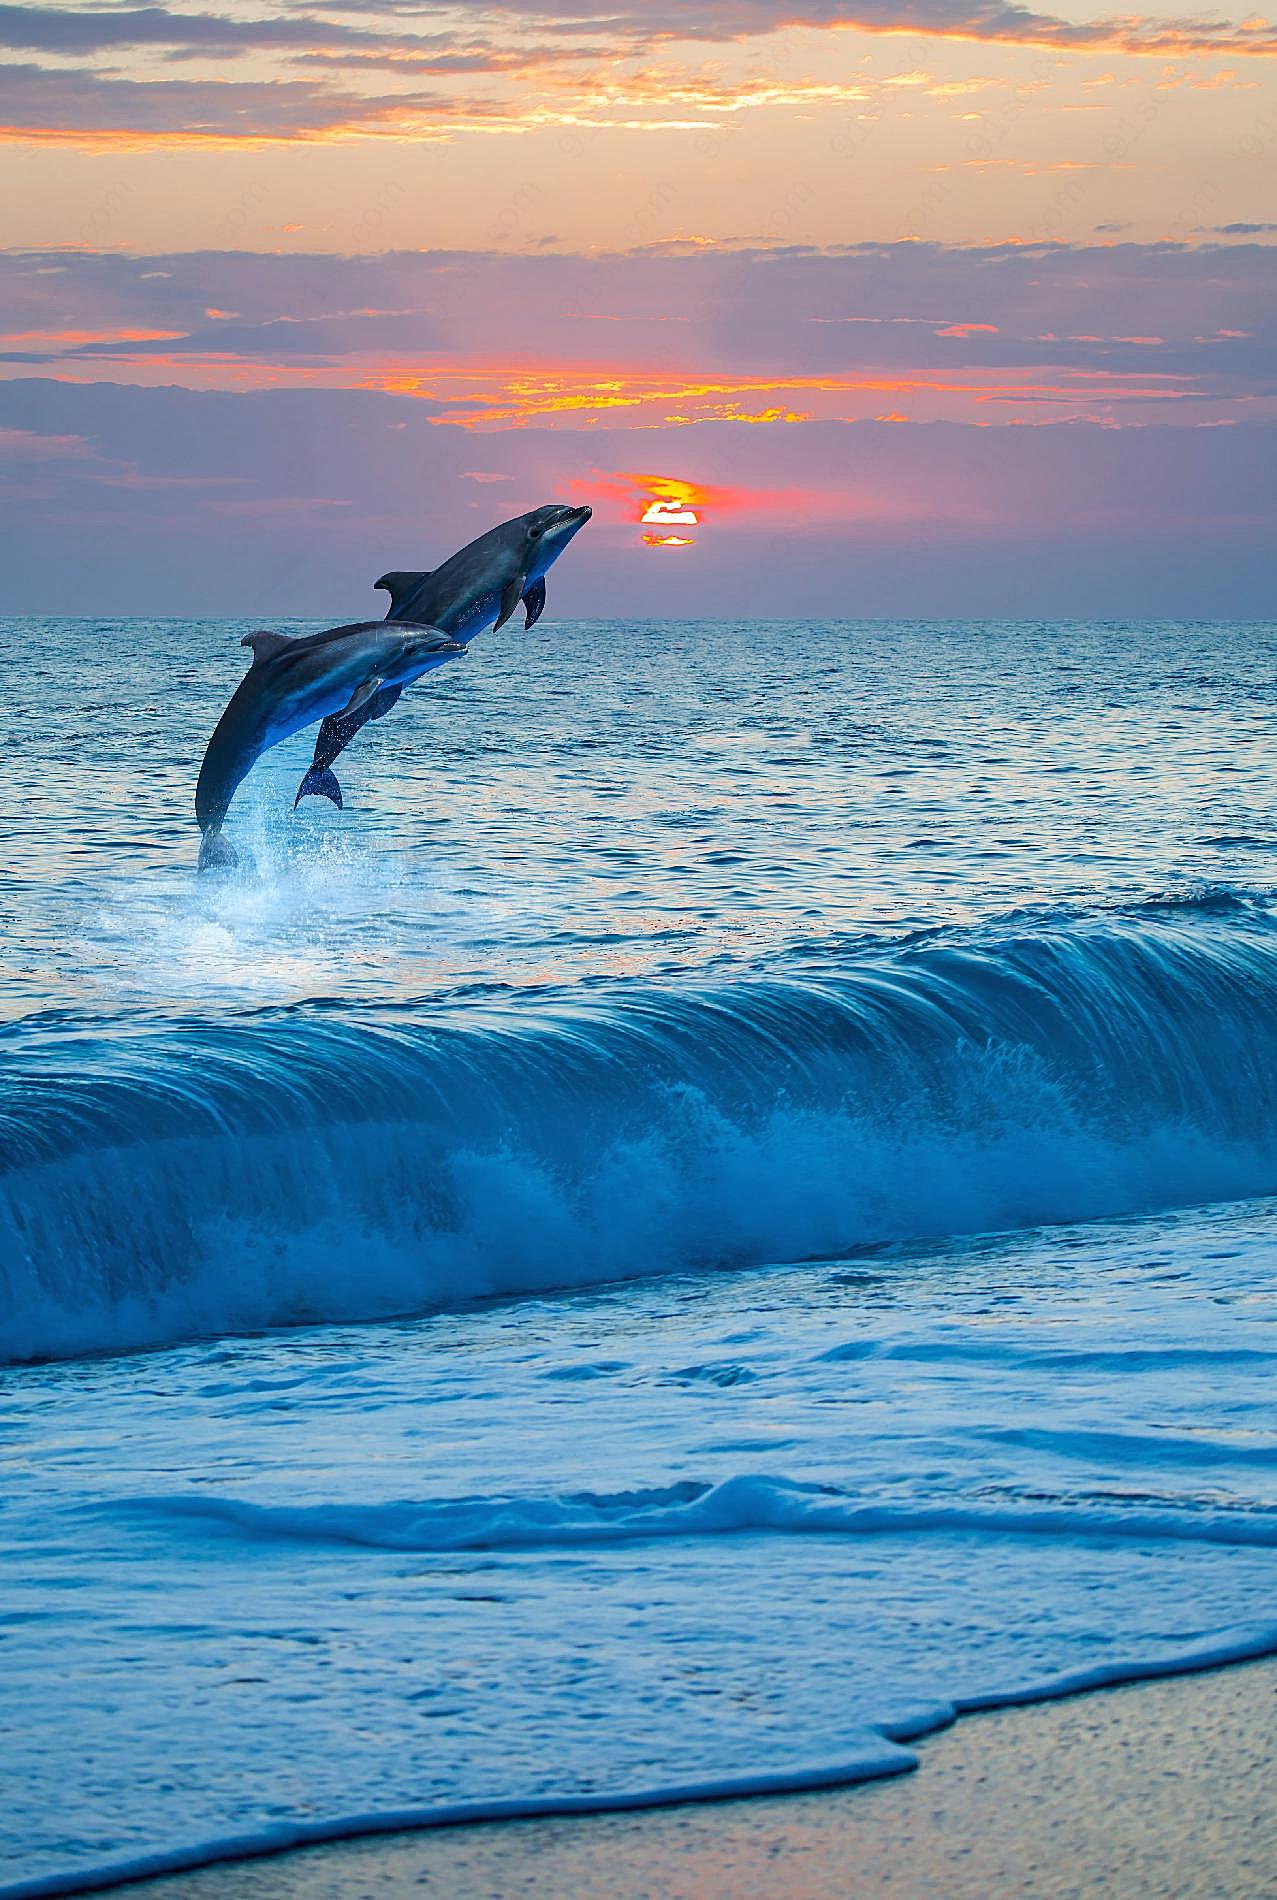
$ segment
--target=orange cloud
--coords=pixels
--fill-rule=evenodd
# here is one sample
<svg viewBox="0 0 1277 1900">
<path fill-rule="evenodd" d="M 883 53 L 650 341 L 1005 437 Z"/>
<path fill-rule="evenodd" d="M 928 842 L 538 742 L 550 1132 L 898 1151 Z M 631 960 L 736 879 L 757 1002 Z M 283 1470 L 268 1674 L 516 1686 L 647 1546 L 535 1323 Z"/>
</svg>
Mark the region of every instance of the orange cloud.
<svg viewBox="0 0 1277 1900">
<path fill-rule="evenodd" d="M 811 420 L 852 420 L 878 413 L 883 395 L 926 404 L 928 414 L 960 414 L 991 401 L 1053 401 L 1065 406 L 1078 397 L 1083 383 L 1088 404 L 1101 392 L 1112 403 L 1173 402 L 1204 392 L 1191 377 L 1170 372 L 1153 379 L 1146 370 L 1053 368 L 1049 380 L 1030 369 L 968 369 L 960 375 L 866 371 L 824 375 L 690 374 L 571 365 L 543 365 L 514 368 L 452 362 L 427 369 L 370 369 L 355 377 L 356 386 L 431 399 L 445 405 L 441 420 L 480 430 L 562 424 L 579 428 L 606 420 L 634 427 L 683 426 L 709 421 L 792 423 Z M 742 407 L 749 398 L 794 396 L 806 398 L 801 411 L 774 399 L 761 412 Z M 643 500 L 681 498 L 696 507 L 694 495 L 648 489 Z M 350 371 L 338 379 L 349 386 Z"/>
<path fill-rule="evenodd" d="M 733 22 L 662 17 L 630 3 L 554 21 L 554 43 L 488 11 L 485 43 L 451 28 L 422 37 L 397 26 L 387 5 L 378 24 L 350 25 L 303 16 L 250 20 L 152 6 L 127 10 L 0 7 L 0 48 L 35 56 L 9 63 L 2 141 L 136 152 L 260 147 L 355 140 L 448 141 L 459 135 L 525 134 L 540 131 L 714 131 L 751 112 L 782 111 L 801 117 L 890 99 L 951 98 L 1013 83 L 1004 77 L 946 77 L 919 69 L 879 78 L 850 60 L 842 69 L 826 58 L 815 73 L 785 73 L 803 34 L 818 30 L 1020 47 L 1046 48 L 1061 59 L 1113 53 L 1170 60 L 1270 57 L 1277 52 L 1277 31 L 1268 19 L 1161 18 L 1137 15 L 1077 22 L 1004 0 L 963 7 L 946 0 L 916 0 L 906 8 L 872 0 L 832 7 L 748 4 Z M 776 42 L 763 70 L 733 74 L 722 58 L 698 65 L 679 57 L 689 40 L 736 45 L 759 33 Z M 1247 85 L 1232 66 L 1212 75 L 1172 73 L 1158 83 L 1203 89 Z M 217 63 L 217 78 L 173 78 L 177 60 Z M 50 65 L 40 61 L 112 56 L 111 67 Z M 226 67 L 250 54 L 252 78 L 229 77 Z M 1017 99 L 1047 86 L 1048 81 L 1014 83 Z M 1025 167 L 1036 176 L 1061 166 Z"/>
<path fill-rule="evenodd" d="M 45 329 L 0 333 L 0 349 L 37 349 L 41 351 L 60 348 L 73 349 L 102 344 L 184 340 L 188 334 L 185 330 L 163 329 L 141 329 L 124 327 L 104 330 L 72 329 L 49 330 Z"/>
<path fill-rule="evenodd" d="M 912 420 L 975 420 L 990 403 L 1036 409 L 1049 404 L 1062 421 L 1094 414 L 1097 402 L 1116 409 L 1217 399 L 1206 385 L 1187 373 L 1052 365 L 1048 373 L 1014 367 L 966 368 L 959 374 L 866 371 L 824 375 L 686 374 L 573 364 L 509 364 L 492 361 L 378 362 L 356 356 L 339 364 L 264 360 L 231 352 L 158 350 L 112 357 L 108 347 L 81 359 L 64 357 L 41 372 L 61 381 L 100 381 L 109 364 L 111 379 L 148 386 L 179 381 L 188 388 L 242 390 L 281 388 L 357 389 L 418 398 L 437 423 L 480 432 L 549 427 L 588 429 L 603 425 L 641 430 L 711 423 L 794 425 L 810 421 L 870 420 L 883 413 L 883 398 L 913 404 Z M 640 511 L 662 492 L 648 487 L 629 499 Z M 782 399 L 798 393 L 805 399 L 800 409 Z M 681 488 L 677 494 L 699 508 L 695 495 Z M 783 398 L 753 408 L 758 397 Z"/>
</svg>

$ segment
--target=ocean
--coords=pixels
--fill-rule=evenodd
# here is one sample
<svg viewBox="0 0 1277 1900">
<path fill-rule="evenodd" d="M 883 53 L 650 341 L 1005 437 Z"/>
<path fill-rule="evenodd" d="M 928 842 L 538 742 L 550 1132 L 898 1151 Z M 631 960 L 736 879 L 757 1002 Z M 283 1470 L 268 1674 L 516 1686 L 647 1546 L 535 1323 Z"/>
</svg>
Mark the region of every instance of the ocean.
<svg viewBox="0 0 1277 1900">
<path fill-rule="evenodd" d="M 847 1781 L 910 1767 L 916 1738 L 967 1709 L 1277 1650 L 1277 871 L 1272 734 L 1277 625 L 553 622 L 510 627 L 417 685 L 337 763 L 347 807 L 292 803 L 314 732 L 271 752 L 239 792 L 226 829 L 257 865 L 244 879 L 197 878 L 192 792 L 204 744 L 242 669 L 244 621 L 0 621 L 0 701 L 7 707 L 0 884 L 0 1718 L 5 1732 L 0 1896 L 75 1891 L 128 1873 L 398 1823 Z"/>
</svg>

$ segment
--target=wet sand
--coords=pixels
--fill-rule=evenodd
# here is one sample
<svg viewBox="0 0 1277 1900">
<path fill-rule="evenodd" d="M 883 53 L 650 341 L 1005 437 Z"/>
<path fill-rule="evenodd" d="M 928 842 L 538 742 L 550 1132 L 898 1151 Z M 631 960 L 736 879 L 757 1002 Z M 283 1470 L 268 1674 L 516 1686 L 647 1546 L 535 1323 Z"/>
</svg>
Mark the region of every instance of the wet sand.
<svg viewBox="0 0 1277 1900">
<path fill-rule="evenodd" d="M 1022 1900 L 1022 1896 L 1098 1900 L 1258 1900 L 1277 1895 L 1277 1662 L 1260 1662 L 970 1717 L 921 1743 L 918 1772 L 843 1790 L 585 1818 L 532 1820 L 376 1837 L 141 1883 L 124 1890 L 136 1900 L 414 1900 L 433 1894 L 459 1900 L 822 1900 Z"/>
</svg>

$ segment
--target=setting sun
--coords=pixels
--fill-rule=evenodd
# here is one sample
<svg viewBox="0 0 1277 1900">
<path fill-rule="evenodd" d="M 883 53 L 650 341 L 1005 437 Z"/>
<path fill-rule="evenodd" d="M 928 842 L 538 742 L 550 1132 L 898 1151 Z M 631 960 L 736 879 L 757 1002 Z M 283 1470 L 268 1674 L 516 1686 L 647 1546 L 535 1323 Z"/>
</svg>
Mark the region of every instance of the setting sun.
<svg viewBox="0 0 1277 1900">
<path fill-rule="evenodd" d="M 684 503 L 657 499 L 653 501 L 642 516 L 642 523 L 657 525 L 698 525 L 698 515 Z"/>
<path fill-rule="evenodd" d="M 655 529 L 689 528 L 700 526 L 700 517 L 692 503 L 701 499 L 699 491 L 692 486 L 666 478 L 648 478 L 644 485 L 647 491 L 647 504 L 639 518 L 641 525 Z M 680 548 L 694 546 L 694 537 L 676 532 L 653 532 L 642 535 L 643 544 L 655 548 Z"/>
</svg>

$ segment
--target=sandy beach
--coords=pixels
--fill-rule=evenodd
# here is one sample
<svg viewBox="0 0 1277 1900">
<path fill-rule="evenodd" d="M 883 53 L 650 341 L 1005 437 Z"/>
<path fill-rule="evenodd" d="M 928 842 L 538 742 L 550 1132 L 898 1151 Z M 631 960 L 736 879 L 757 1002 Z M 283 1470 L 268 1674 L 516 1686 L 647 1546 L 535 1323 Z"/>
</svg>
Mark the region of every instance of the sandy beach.
<svg viewBox="0 0 1277 1900">
<path fill-rule="evenodd" d="M 1057 1900 L 1118 1895 L 1123 1900 L 1254 1900 L 1277 1893 L 1277 1803 L 1272 1780 L 1277 1741 L 1277 1662 L 1262 1662 L 969 1717 L 921 1744 L 918 1772 L 841 1791 L 570 1820 L 552 1819 L 379 1837 L 143 1883 L 127 1890 L 142 1900 L 398 1900 L 429 1893 L 470 1900 L 741 1900 L 769 1894 L 795 1900 L 882 1896 L 895 1900 L 990 1900 L 991 1895 Z"/>
</svg>

